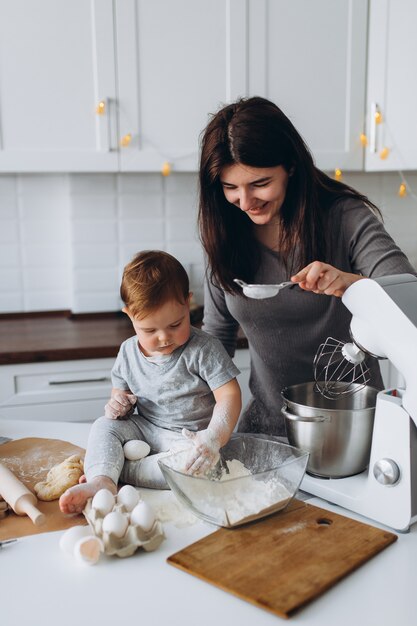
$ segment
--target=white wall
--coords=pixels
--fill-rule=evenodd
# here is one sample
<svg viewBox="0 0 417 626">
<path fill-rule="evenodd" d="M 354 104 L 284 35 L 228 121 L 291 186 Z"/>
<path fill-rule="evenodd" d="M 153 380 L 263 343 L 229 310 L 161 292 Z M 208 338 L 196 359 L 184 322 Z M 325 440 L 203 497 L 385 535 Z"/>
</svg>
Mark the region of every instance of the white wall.
<svg viewBox="0 0 417 626">
<path fill-rule="evenodd" d="M 197 174 L 173 174 L 165 179 L 159 174 L 59 174 L 55 175 L 0 175 L 0 313 L 68 309 L 78 312 L 115 311 L 121 307 L 118 292 L 122 269 L 135 252 L 148 248 L 164 249 L 178 258 L 188 271 L 196 302 L 202 304 L 203 255 L 197 234 Z M 343 180 L 369 196 L 382 209 L 387 229 L 417 268 L 417 200 L 411 197 L 399 198 L 397 194 L 400 181 L 397 173 L 353 174 L 346 173 Z M 417 172 L 406 176 L 412 188 L 417 189 Z"/>
<path fill-rule="evenodd" d="M 196 175 L 178 174 L 165 178 L 158 174 L 71 174 L 65 175 L 0 175 L 0 313 L 30 311 L 70 309 L 74 312 L 114 311 L 120 309 L 119 286 L 123 267 L 138 250 L 145 249 L 164 249 L 178 258 L 188 271 L 195 301 L 202 304 L 203 256 L 197 233 L 197 206 Z"/>
</svg>

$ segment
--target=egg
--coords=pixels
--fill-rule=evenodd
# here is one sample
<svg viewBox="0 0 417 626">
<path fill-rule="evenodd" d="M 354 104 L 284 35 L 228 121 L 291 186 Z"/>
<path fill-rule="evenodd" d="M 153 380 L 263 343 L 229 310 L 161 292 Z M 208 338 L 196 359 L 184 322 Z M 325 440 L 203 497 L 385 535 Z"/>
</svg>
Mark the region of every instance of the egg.
<svg viewBox="0 0 417 626">
<path fill-rule="evenodd" d="M 70 528 L 66 530 L 60 538 L 59 543 L 60 549 L 67 554 L 72 555 L 74 548 L 75 544 L 82 538 L 89 536 L 93 536 L 92 529 L 88 526 L 75 526 Z"/>
<path fill-rule="evenodd" d="M 140 499 L 140 495 L 138 491 L 131 485 L 124 485 L 119 491 L 117 495 L 117 504 L 123 505 L 127 511 L 131 512 L 138 503 Z"/>
<path fill-rule="evenodd" d="M 151 507 L 144 501 L 140 501 L 135 507 L 132 511 L 130 515 L 130 519 L 131 523 L 138 526 L 147 532 L 152 528 L 155 522 L 155 515 Z"/>
<path fill-rule="evenodd" d="M 124 444 L 123 448 L 124 452 L 125 458 L 129 460 L 139 460 L 145 457 L 149 454 L 150 450 L 150 446 L 145 441 L 139 440 L 131 440 Z"/>
<path fill-rule="evenodd" d="M 99 560 L 101 552 L 103 552 L 104 548 L 102 541 L 97 537 L 92 535 L 78 539 L 74 546 L 73 553 L 76 560 L 81 563 L 91 565 L 95 564 Z"/>
<path fill-rule="evenodd" d="M 103 532 L 106 532 L 120 538 L 124 536 L 126 532 L 128 525 L 128 520 L 126 516 L 122 513 L 118 511 L 112 511 L 105 516 L 103 520 L 102 528 Z"/>
<path fill-rule="evenodd" d="M 92 502 L 92 508 L 96 511 L 102 515 L 108 514 L 112 509 L 115 503 L 115 496 L 107 489 L 100 489 L 94 496 Z"/>
</svg>

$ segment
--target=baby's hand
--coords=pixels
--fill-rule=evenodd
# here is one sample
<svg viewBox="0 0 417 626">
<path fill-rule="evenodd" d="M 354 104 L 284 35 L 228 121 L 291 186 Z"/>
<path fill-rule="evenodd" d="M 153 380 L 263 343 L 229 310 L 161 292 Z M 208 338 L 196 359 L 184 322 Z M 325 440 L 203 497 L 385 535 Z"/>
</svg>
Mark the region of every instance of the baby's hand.
<svg viewBox="0 0 417 626">
<path fill-rule="evenodd" d="M 207 429 L 195 432 L 183 428 L 182 433 L 193 445 L 188 455 L 185 465 L 185 472 L 192 474 L 203 474 L 210 470 L 219 461 L 219 451 L 220 447 L 218 439 L 215 433 L 211 430 Z"/>
<path fill-rule="evenodd" d="M 125 394 L 120 392 L 112 395 L 112 396 L 108 402 L 105 406 L 105 417 L 112 419 L 116 419 L 125 418 L 131 415 L 134 411 L 137 399 L 135 395 L 131 394 Z"/>
</svg>

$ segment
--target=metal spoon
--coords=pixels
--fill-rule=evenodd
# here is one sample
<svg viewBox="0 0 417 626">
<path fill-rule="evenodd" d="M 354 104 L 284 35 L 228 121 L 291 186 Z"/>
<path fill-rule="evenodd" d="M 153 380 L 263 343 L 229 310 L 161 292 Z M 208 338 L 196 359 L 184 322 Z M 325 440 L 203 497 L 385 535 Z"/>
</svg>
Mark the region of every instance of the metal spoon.
<svg viewBox="0 0 417 626">
<path fill-rule="evenodd" d="M 277 284 L 248 284 L 243 281 L 239 279 L 235 278 L 234 281 L 236 283 L 242 288 L 244 294 L 250 298 L 258 299 L 262 299 L 272 297 L 278 294 L 280 290 L 288 286 L 296 284 L 290 281 L 284 282 Z"/>
</svg>

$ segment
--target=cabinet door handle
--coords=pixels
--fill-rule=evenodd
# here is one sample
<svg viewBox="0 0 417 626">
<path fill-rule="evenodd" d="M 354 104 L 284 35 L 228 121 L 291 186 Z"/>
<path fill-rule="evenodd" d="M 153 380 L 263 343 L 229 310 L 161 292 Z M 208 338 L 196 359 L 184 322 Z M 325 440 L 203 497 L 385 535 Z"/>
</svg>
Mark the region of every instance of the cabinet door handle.
<svg viewBox="0 0 417 626">
<path fill-rule="evenodd" d="M 111 107 L 111 98 L 105 98 L 99 102 L 96 108 L 96 114 L 101 117 L 104 117 L 105 129 L 105 152 L 111 152 L 112 150 L 111 140 L 112 136 L 112 130 Z"/>
<path fill-rule="evenodd" d="M 380 108 L 378 104 L 372 101 L 371 106 L 370 134 L 369 148 L 370 152 L 375 154 L 378 150 L 377 141 L 378 127 L 382 121 L 382 114 Z"/>
<path fill-rule="evenodd" d="M 103 377 L 92 378 L 84 379 L 62 380 L 63 381 L 57 380 L 52 380 L 48 381 L 48 385 L 59 385 L 86 383 L 92 383 L 112 381 L 110 377 L 103 376 Z"/>
</svg>

